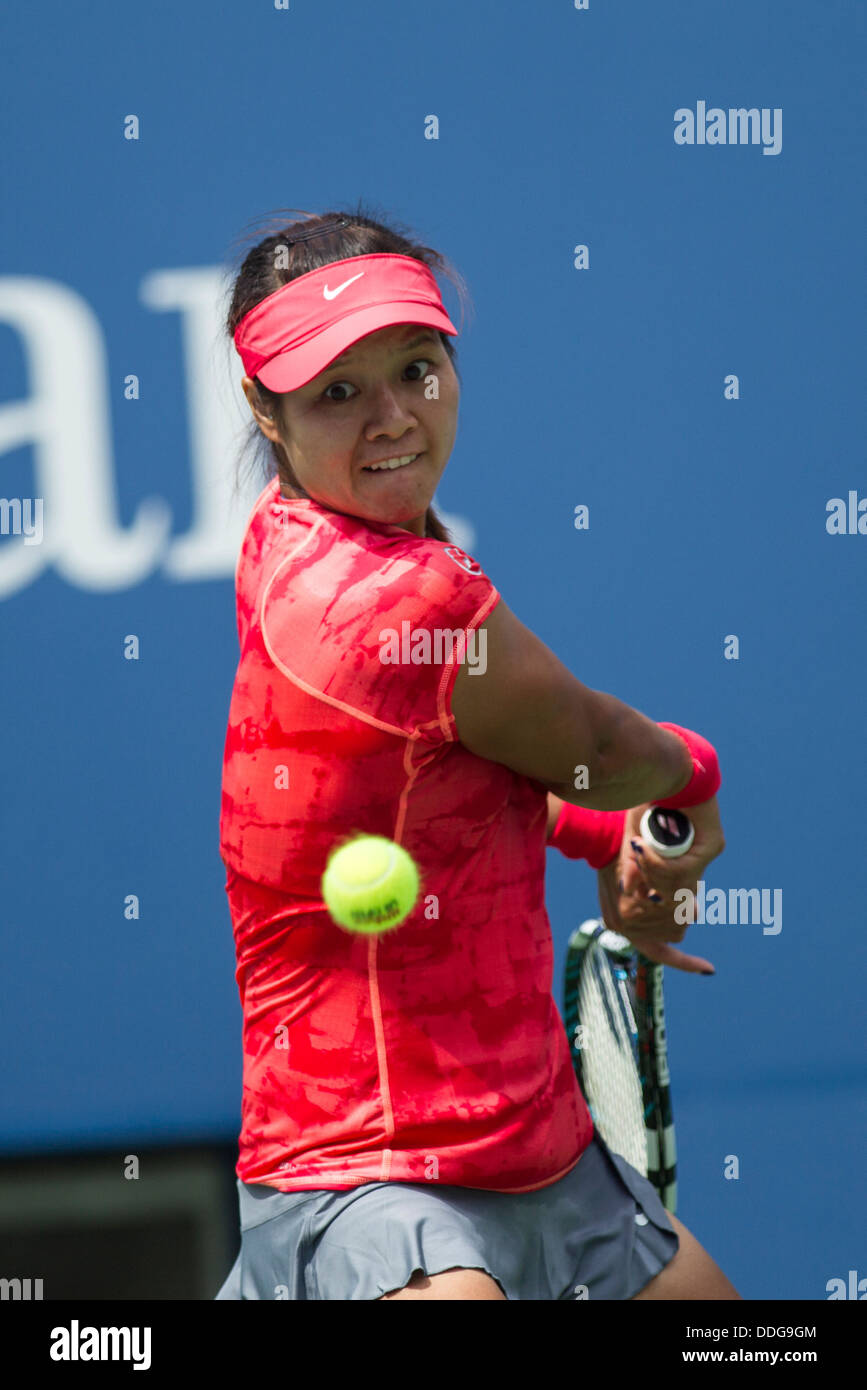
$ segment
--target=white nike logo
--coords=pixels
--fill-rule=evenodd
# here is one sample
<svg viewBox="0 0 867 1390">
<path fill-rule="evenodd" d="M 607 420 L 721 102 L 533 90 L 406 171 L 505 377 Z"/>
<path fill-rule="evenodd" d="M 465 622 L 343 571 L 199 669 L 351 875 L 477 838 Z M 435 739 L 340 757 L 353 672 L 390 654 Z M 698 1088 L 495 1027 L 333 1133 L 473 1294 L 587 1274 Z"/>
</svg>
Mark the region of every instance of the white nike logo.
<svg viewBox="0 0 867 1390">
<path fill-rule="evenodd" d="M 351 283 L 362 276 L 365 272 L 359 272 L 331 292 L 326 285 L 323 289 L 323 295 L 326 300 L 332 300 L 344 290 Z"/>
</svg>

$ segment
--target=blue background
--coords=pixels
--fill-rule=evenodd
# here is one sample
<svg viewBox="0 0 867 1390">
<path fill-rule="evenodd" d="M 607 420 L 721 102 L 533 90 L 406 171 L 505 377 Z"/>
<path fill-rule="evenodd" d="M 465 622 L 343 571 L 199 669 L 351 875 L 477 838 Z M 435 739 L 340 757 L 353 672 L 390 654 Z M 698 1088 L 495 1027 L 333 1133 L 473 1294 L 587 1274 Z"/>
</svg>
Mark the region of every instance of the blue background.
<svg viewBox="0 0 867 1390">
<path fill-rule="evenodd" d="M 706 870 L 707 886 L 782 889 L 783 931 L 766 937 L 759 925 L 693 926 L 684 945 L 716 963 L 713 980 L 667 972 L 668 1021 L 680 1164 L 680 1215 L 748 1298 L 824 1298 L 829 1278 L 867 1272 L 863 1186 L 865 1142 L 863 716 L 867 536 L 827 534 L 825 502 L 867 488 L 864 464 L 863 102 L 864 11 L 847 3 L 614 4 L 442 2 L 434 7 L 293 0 L 287 13 L 244 0 L 74 7 L 52 0 L 3 18 L 2 274 L 43 277 L 73 289 L 89 303 L 104 335 L 118 518 L 128 527 L 143 497 L 167 499 L 175 537 L 191 525 L 187 399 L 177 319 L 146 307 L 139 286 L 153 270 L 227 267 L 231 243 L 251 220 L 284 206 L 320 211 L 365 200 L 446 254 L 468 281 L 474 312 L 457 342 L 463 387 L 458 439 L 436 501 L 510 604 L 585 684 L 708 735 L 720 752 L 726 852 Z M 6 1153 L 236 1136 L 240 1101 L 240 1015 L 217 835 L 222 746 L 237 652 L 232 573 L 180 582 L 159 565 L 137 584 L 90 593 L 48 568 L 1 603 L 4 741 L 2 1054 L 6 1060 L 0 1143 Z M 783 108 L 783 149 L 675 145 L 673 112 L 697 104 Z M 597 910 L 593 872 L 550 851 L 548 903 L 556 943 L 555 998 L 570 929 Z M 28 362 L 18 333 L 0 323 L 0 411 L 28 394 Z M 33 492 L 33 454 L 25 447 L 0 457 L 3 496 Z M 123 377 L 134 370 L 144 382 L 141 402 L 124 401 Z M 124 634 L 140 634 L 142 659 L 121 660 Z M 121 138 L 126 114 L 140 115 L 141 140 Z M 142 918 L 125 920 L 123 898 L 140 894 Z M 590 270 L 573 269 L 573 247 L 590 246 Z M 740 400 L 723 398 L 726 374 L 739 375 Z M 574 529 L 576 504 L 590 506 L 590 530 Z M 739 636 L 740 659 L 723 659 L 726 634 Z M 729 1154 L 741 1160 L 738 1181 L 722 1177 Z M 423 138 L 433 112 L 441 138 Z"/>
</svg>

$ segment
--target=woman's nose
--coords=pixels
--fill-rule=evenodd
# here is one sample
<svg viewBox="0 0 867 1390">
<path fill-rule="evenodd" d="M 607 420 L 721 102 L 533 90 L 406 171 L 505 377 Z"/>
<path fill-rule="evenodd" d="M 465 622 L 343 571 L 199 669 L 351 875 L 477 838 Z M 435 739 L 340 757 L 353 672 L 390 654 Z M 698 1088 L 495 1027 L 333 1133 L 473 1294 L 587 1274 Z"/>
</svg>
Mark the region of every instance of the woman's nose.
<svg viewBox="0 0 867 1390">
<path fill-rule="evenodd" d="M 401 394 L 384 382 L 381 387 L 375 392 L 371 402 L 370 416 L 372 425 L 379 426 L 385 423 L 399 422 L 404 424 L 414 421 L 415 417 L 409 402 L 402 399 Z"/>
</svg>

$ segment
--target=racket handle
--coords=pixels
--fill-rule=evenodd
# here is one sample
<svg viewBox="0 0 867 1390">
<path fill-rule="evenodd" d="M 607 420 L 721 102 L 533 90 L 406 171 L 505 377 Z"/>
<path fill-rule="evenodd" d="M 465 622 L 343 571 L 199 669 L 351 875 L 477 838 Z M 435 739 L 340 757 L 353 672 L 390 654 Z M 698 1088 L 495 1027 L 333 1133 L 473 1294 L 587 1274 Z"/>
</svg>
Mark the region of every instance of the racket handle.
<svg viewBox="0 0 867 1390">
<path fill-rule="evenodd" d="M 694 827 L 688 817 L 679 809 L 662 806 L 652 806 L 645 811 L 640 824 L 641 839 L 662 858 L 674 858 L 686 853 L 692 845 L 695 837 Z"/>
</svg>

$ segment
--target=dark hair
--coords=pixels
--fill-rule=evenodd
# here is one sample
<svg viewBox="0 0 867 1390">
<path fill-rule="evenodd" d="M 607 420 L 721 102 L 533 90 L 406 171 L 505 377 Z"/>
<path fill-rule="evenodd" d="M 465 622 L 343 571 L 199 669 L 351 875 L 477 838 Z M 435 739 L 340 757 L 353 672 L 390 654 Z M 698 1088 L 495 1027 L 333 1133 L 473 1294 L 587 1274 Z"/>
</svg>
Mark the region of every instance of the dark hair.
<svg viewBox="0 0 867 1390">
<path fill-rule="evenodd" d="M 446 276 L 457 287 L 462 309 L 469 299 L 463 279 L 440 253 L 416 241 L 410 229 L 390 225 L 371 216 L 360 203 L 354 211 L 329 211 L 316 216 L 301 209 L 284 209 L 270 217 L 270 229 L 261 223 L 241 240 L 267 232 L 246 254 L 231 287 L 231 297 L 225 327 L 231 339 L 240 320 L 268 295 L 299 276 L 335 261 L 361 255 L 383 253 L 410 256 Z M 262 459 L 265 480 L 277 474 L 279 478 L 303 496 L 307 495 L 295 476 L 283 445 L 266 439 L 254 419 L 241 456 L 252 448 L 257 463 Z M 425 537 L 451 542 L 451 535 L 430 505 L 425 518 Z M 264 407 L 275 413 L 281 394 L 272 392 L 256 377 L 253 378 Z M 307 240 L 291 244 L 292 238 L 302 233 L 308 236 L 318 227 L 341 219 L 345 222 Z M 440 338 L 460 381 L 454 344 L 451 336 L 440 332 Z M 285 213 L 300 214 L 304 220 L 284 221 Z M 267 445 L 262 457 L 261 444 Z"/>
</svg>

